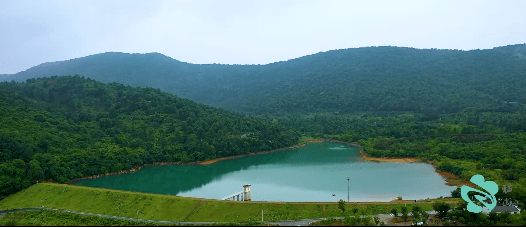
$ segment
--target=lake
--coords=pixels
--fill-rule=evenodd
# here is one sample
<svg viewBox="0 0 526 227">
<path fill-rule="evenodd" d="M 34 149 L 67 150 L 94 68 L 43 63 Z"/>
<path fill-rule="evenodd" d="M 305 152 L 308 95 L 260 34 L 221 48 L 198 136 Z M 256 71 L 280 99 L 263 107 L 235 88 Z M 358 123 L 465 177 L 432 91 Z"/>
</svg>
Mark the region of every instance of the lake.
<svg viewBox="0 0 526 227">
<path fill-rule="evenodd" d="M 215 199 L 219 199 L 240 191 L 245 184 L 251 184 L 251 193 L 252 201 L 259 201 L 330 202 L 342 199 L 346 201 L 349 186 L 350 201 L 360 202 L 371 201 L 391 201 L 398 196 L 412 200 L 450 196 L 455 187 L 446 185 L 445 179 L 436 173 L 433 165 L 422 163 L 415 163 L 363 162 L 358 148 L 331 142 L 311 143 L 304 147 L 290 150 L 226 160 L 209 165 L 177 165 L 145 167 L 138 172 L 77 181 L 71 184 L 94 187 L 183 196 Z M 350 177 L 349 183 L 346 177 Z"/>
</svg>

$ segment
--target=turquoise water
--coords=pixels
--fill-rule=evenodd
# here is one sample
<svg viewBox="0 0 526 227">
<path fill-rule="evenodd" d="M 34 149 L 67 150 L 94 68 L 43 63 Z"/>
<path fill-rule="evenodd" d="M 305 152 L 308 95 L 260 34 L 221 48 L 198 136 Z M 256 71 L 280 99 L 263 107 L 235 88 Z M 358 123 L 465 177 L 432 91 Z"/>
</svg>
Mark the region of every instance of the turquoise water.
<svg viewBox="0 0 526 227">
<path fill-rule="evenodd" d="M 416 199 L 437 198 L 441 196 L 450 196 L 450 192 L 457 187 L 445 185 L 445 179 L 436 173 L 433 166 L 423 163 L 378 163 L 361 161 L 359 149 L 337 143 L 324 142 L 326 143 L 315 143 L 296 149 L 223 161 L 209 165 L 179 165 L 146 167 L 138 172 L 79 181 L 72 184 L 95 187 L 203 198 L 219 199 L 242 190 L 242 185 L 251 184 L 252 201 L 336 201 L 340 199 L 347 200 L 348 187 L 349 183 L 350 201 L 390 201 L 401 195 L 404 199 Z"/>
</svg>

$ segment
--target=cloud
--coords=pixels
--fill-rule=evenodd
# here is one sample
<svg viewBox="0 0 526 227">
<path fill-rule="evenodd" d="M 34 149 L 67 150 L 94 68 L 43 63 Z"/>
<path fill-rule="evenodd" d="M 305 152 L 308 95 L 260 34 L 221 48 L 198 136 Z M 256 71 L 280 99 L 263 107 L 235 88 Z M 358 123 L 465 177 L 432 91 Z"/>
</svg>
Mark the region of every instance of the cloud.
<svg viewBox="0 0 526 227">
<path fill-rule="evenodd" d="M 526 36 L 526 15 L 523 11 L 526 6 L 526 1 L 491 1 L 487 0 L 441 1 L 399 1 L 381 0 L 359 1 L 337 0 L 262 0 L 258 1 L 240 0 L 164 0 L 150 1 L 128 0 L 59 0 L 55 1 L 35 0 L 1 0 L 0 5 L 0 51 L 0 73 L 14 73 L 44 62 L 64 60 L 110 51 L 135 53 L 159 52 L 179 60 L 194 63 L 261 64 L 286 60 L 333 49 L 387 45 L 423 48 L 462 49 L 484 49 L 511 44 L 523 43 Z"/>
<path fill-rule="evenodd" d="M 0 57 L 0 63 L 8 62 L 15 71 L 5 70 L 3 64 L 0 72 L 14 73 L 23 70 L 40 63 L 51 61 L 64 60 L 96 53 L 100 50 L 111 51 L 120 38 L 117 34 L 127 27 L 154 14 L 159 5 L 152 1 L 147 2 L 131 0 L 103 1 L 99 0 L 87 1 L 38 1 L 19 0 L 15 1 L 1 1 L 0 10 L 0 41 L 0 48 L 5 55 Z"/>
</svg>

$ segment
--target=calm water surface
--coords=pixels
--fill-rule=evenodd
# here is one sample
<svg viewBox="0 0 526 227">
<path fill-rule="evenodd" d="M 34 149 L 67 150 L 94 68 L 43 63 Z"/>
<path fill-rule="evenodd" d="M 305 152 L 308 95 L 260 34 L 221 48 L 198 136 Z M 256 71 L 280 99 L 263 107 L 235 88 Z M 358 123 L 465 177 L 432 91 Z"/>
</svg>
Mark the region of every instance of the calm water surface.
<svg viewBox="0 0 526 227">
<path fill-rule="evenodd" d="M 219 199 L 242 190 L 244 184 L 252 184 L 252 201 L 336 201 L 340 199 L 347 200 L 348 175 L 350 177 L 349 188 L 351 201 L 390 201 L 401 195 L 404 199 L 414 199 L 437 198 L 441 196 L 448 196 L 455 187 L 445 185 L 445 179 L 435 172 L 433 166 L 423 163 L 383 163 L 363 162 L 358 149 L 337 143 L 324 142 L 311 144 L 302 148 L 267 154 L 222 161 L 211 165 L 202 166 L 198 165 L 182 165 L 146 167 L 138 172 L 79 181 L 72 184 L 95 187 L 203 198 Z"/>
</svg>

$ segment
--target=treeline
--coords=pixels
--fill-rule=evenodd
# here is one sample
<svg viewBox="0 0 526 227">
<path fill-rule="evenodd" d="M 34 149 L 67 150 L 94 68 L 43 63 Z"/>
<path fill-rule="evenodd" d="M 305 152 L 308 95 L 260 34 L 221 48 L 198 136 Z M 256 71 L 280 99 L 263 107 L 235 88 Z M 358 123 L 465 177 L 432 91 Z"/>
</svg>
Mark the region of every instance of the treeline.
<svg viewBox="0 0 526 227">
<path fill-rule="evenodd" d="M 39 179 L 50 179 L 61 182 L 80 177 L 123 170 L 146 163 L 172 161 L 191 162 L 279 148 L 296 144 L 301 136 L 334 139 L 362 144 L 369 155 L 375 157 L 416 157 L 435 163 L 438 169 L 455 174 L 466 180 L 478 173 L 500 185 L 511 183 L 514 192 L 504 194 L 499 190 L 500 198 L 516 199 L 524 209 L 526 202 L 526 137 L 526 109 L 521 105 L 505 103 L 500 105 L 509 109 L 505 111 L 486 106 L 472 107 L 453 113 L 422 113 L 415 111 L 367 111 L 350 114 L 342 112 L 336 113 L 325 112 L 245 116 L 198 104 L 152 88 L 136 88 L 115 83 L 105 84 L 78 76 L 30 79 L 23 83 L 5 82 L 0 84 L 0 167 L 1 195 L 6 195 L 24 188 Z"/>
<path fill-rule="evenodd" d="M 463 225 L 472 226 L 524 226 L 526 218 L 526 215 L 523 211 L 519 214 L 512 214 L 508 211 L 503 212 L 499 213 L 492 212 L 488 214 L 482 213 L 473 213 L 467 210 L 468 202 L 462 201 L 455 207 L 453 207 L 448 204 L 444 203 L 434 203 L 433 208 L 439 212 L 435 216 L 441 221 L 441 225 L 446 226 L 465 226 Z M 413 222 L 415 219 L 413 217 Z"/>
<path fill-rule="evenodd" d="M 279 148 L 296 144 L 299 139 L 299 133 L 277 122 L 258 117 L 245 116 L 206 106 L 151 88 L 137 88 L 115 83 L 105 84 L 78 76 L 69 76 L 34 79 L 30 79 L 23 83 L 7 82 L 0 83 L 0 196 L 4 196 L 27 187 L 38 180 L 47 179 L 59 182 L 66 182 L 75 178 L 124 170 L 147 163 L 160 162 L 193 162 Z"/>
<path fill-rule="evenodd" d="M 515 112 L 526 103 L 526 82 L 523 75 L 526 70 L 526 45 L 520 44 L 484 50 L 472 50 L 468 51 L 454 50 L 420 49 L 391 46 L 354 48 L 327 51 L 290 60 L 263 65 L 252 65 L 192 64 L 181 62 L 158 53 L 142 54 L 104 53 L 61 62 L 45 63 L 14 75 L 9 78 L 19 81 L 43 76 L 80 74 L 107 83 L 116 82 L 135 86 L 154 87 L 201 103 L 234 111 L 252 114 L 302 113 L 306 114 L 318 112 L 358 113 L 363 111 L 382 112 L 405 111 L 424 113 L 430 120 L 438 119 L 440 114 L 455 113 L 474 107 L 494 112 Z"/>
<path fill-rule="evenodd" d="M 385 137 L 404 138 L 430 136 L 433 137 L 454 134 L 458 136 L 457 140 L 469 140 L 483 136 L 482 134 L 489 134 L 494 135 L 506 133 L 521 132 L 526 132 L 526 109 L 522 108 L 521 110 L 510 113 L 492 112 L 484 112 L 479 109 L 471 109 L 452 114 L 440 114 L 436 119 L 430 120 L 426 114 L 410 112 L 364 112 L 356 114 L 330 113 L 295 114 L 273 115 L 261 115 L 267 118 L 275 119 L 292 128 L 296 129 L 303 134 L 313 137 L 332 138 L 353 142 L 374 137 Z"/>
</svg>

